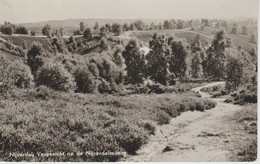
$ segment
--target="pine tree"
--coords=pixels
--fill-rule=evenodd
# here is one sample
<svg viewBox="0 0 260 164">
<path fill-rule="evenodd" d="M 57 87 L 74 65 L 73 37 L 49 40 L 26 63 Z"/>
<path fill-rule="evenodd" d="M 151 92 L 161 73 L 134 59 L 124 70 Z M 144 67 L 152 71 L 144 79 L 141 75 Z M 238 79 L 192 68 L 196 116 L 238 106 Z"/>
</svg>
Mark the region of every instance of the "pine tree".
<svg viewBox="0 0 260 164">
<path fill-rule="evenodd" d="M 228 57 L 227 61 L 226 76 L 225 83 L 226 81 L 226 89 L 230 92 L 235 90 L 242 84 L 243 70 L 243 64 L 241 60 L 233 55 L 233 56 Z"/>
<path fill-rule="evenodd" d="M 248 30 L 246 26 L 244 25 L 242 28 L 242 34 L 247 35 L 248 35 Z"/>
<path fill-rule="evenodd" d="M 207 61 L 205 68 L 205 72 L 206 72 L 208 77 L 210 77 L 220 79 L 224 79 L 225 75 L 225 70 L 227 53 L 226 50 L 232 47 L 231 39 L 227 37 L 225 31 L 221 30 L 222 31 L 217 32 L 214 39 L 213 40 L 211 45 L 207 51 L 207 57 L 206 61 Z"/>
<path fill-rule="evenodd" d="M 44 57 L 45 59 L 46 55 L 44 52 L 42 45 L 39 43 L 34 43 L 31 47 L 27 54 L 26 60 L 27 64 L 31 69 L 33 75 L 35 75 L 35 74 L 38 69 L 38 68 L 42 66 L 44 62 Z"/>
<path fill-rule="evenodd" d="M 42 34 L 48 37 L 51 37 L 51 26 L 48 24 L 47 24 L 43 27 L 42 32 Z"/>
<path fill-rule="evenodd" d="M 199 79 L 203 78 L 203 69 L 201 64 L 202 62 L 202 60 L 199 53 L 197 53 L 192 59 L 191 69 L 193 78 L 199 78 Z"/>
<path fill-rule="evenodd" d="M 99 25 L 96 21 L 94 28 L 94 30 L 98 30 L 99 29 Z"/>
<path fill-rule="evenodd" d="M 168 40 L 164 37 L 166 36 L 157 36 L 157 34 L 154 34 L 153 39 L 149 42 L 149 46 L 151 50 L 147 55 L 146 58 L 148 62 L 147 63 L 147 74 L 150 78 L 150 79 L 165 85 L 168 83 L 168 75 L 167 64 L 169 64 L 170 60 L 170 48 L 167 43 L 168 43 Z"/>
<path fill-rule="evenodd" d="M 92 40 L 93 36 L 93 34 L 90 28 L 87 28 L 84 32 L 84 38 L 88 41 Z"/>
<path fill-rule="evenodd" d="M 250 41 L 252 41 L 250 42 L 256 44 L 256 39 L 255 34 L 252 34 L 251 37 Z"/>
<path fill-rule="evenodd" d="M 125 60 L 126 68 L 127 73 L 126 82 L 132 84 L 138 84 L 143 83 L 143 79 L 145 76 L 144 72 L 145 64 L 145 58 L 143 53 L 141 52 L 139 47 L 137 41 L 133 40 L 130 40 L 122 54 Z"/>
<path fill-rule="evenodd" d="M 80 22 L 80 32 L 83 33 L 85 29 L 86 28 L 84 23 L 82 22 Z"/>
<path fill-rule="evenodd" d="M 187 59 L 189 52 L 188 50 L 182 41 L 173 41 L 170 46 L 171 48 L 171 60 L 170 62 L 171 66 L 171 70 L 174 74 L 176 78 L 181 78 L 179 79 L 184 80 L 185 77 L 187 73 L 186 74 L 187 68 Z"/>
</svg>

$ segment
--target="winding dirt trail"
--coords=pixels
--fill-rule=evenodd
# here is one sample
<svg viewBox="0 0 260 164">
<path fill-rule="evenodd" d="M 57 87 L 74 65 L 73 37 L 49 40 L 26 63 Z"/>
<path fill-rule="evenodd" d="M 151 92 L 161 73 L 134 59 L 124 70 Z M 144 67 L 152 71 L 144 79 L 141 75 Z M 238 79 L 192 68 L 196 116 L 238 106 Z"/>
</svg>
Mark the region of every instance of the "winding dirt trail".
<svg viewBox="0 0 260 164">
<path fill-rule="evenodd" d="M 124 161 L 154 162 L 171 161 L 193 162 L 224 161 L 236 161 L 232 158 L 232 154 L 237 153 L 236 146 L 240 142 L 246 142 L 247 138 L 241 136 L 246 135 L 242 128 L 233 118 L 234 113 L 242 108 L 241 106 L 229 104 L 223 102 L 224 99 L 218 98 L 210 98 L 209 94 L 199 91 L 203 87 L 221 84 L 224 82 L 213 82 L 215 83 L 193 89 L 194 91 L 198 91 L 202 96 L 202 98 L 209 98 L 214 100 L 217 102 L 217 106 L 213 109 L 202 112 L 196 111 L 183 113 L 179 116 L 171 120 L 170 124 L 159 126 L 154 136 L 151 136 L 150 141 L 139 150 L 136 155 L 127 157 Z"/>
</svg>

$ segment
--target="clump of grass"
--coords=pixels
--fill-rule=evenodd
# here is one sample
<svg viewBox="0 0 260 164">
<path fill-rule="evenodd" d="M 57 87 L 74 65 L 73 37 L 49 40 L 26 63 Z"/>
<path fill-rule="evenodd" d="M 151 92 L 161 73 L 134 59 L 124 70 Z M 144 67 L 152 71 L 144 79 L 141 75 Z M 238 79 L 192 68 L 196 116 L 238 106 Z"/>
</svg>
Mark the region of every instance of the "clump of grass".
<svg viewBox="0 0 260 164">
<path fill-rule="evenodd" d="M 248 146 L 244 147 L 242 152 L 241 152 L 238 154 L 242 156 L 241 161 L 247 162 L 251 162 L 256 160 L 257 158 L 257 139 L 253 139 L 253 140 Z"/>
<path fill-rule="evenodd" d="M 257 104 L 253 104 L 246 107 L 242 110 L 238 111 L 235 115 L 235 119 L 239 122 L 240 122 L 244 123 L 247 128 L 245 128 L 250 134 L 254 135 L 251 142 L 248 142 L 242 145 L 238 154 L 240 162 L 241 161 L 255 161 L 257 158 L 257 130 L 256 125 L 254 126 L 250 126 L 250 124 L 257 121 Z M 249 128 L 248 126 L 249 124 Z"/>
<path fill-rule="evenodd" d="M 246 107 L 242 110 L 241 110 L 235 114 L 235 119 L 240 122 L 245 121 L 245 120 L 248 121 L 256 121 L 257 119 L 257 106 L 255 103 L 254 105 L 250 105 Z"/>
</svg>

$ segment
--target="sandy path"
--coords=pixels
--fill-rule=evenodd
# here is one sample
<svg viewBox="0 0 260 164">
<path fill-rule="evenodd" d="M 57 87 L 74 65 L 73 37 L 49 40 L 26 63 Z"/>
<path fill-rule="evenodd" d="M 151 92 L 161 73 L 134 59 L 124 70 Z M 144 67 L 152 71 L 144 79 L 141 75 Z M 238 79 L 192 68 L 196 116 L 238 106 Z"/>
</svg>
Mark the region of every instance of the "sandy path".
<svg viewBox="0 0 260 164">
<path fill-rule="evenodd" d="M 137 153 L 137 155 L 127 157 L 124 161 L 143 161 L 147 162 L 150 161 L 154 162 L 161 161 L 178 161 L 187 162 L 191 161 L 195 162 L 208 161 L 234 161 L 231 154 L 237 153 L 236 146 L 238 142 L 246 141 L 248 137 L 240 137 L 248 134 L 242 130 L 244 128 L 237 124 L 233 118 L 234 112 L 235 112 L 243 108 L 240 106 L 224 103 L 222 99 L 210 98 L 217 102 L 217 106 L 213 109 L 203 112 L 193 111 L 195 112 L 186 112 L 171 120 L 170 124 L 164 125 L 158 127 L 155 135 L 151 137 L 149 143 L 143 146 Z M 203 98 L 209 98 L 209 95 L 200 91 L 202 87 L 198 87 L 193 90 L 200 92 Z M 215 82 L 215 83 L 207 85 L 208 86 L 220 84 L 224 82 Z"/>
</svg>

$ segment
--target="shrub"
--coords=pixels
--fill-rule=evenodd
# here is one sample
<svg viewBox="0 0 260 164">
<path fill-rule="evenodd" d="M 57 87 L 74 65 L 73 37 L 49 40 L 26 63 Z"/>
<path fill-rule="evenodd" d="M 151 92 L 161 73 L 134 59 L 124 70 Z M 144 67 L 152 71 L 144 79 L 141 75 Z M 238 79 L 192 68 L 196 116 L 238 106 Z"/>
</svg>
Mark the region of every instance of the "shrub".
<svg viewBox="0 0 260 164">
<path fill-rule="evenodd" d="M 249 85 L 251 84 L 248 85 L 244 87 L 242 87 L 237 91 L 231 93 L 229 98 L 226 100 L 224 101 L 228 103 L 231 102 L 235 104 L 239 104 L 242 105 L 250 103 L 257 103 L 257 86 L 255 85 Z"/>
<path fill-rule="evenodd" d="M 110 133 L 114 135 L 116 140 L 119 144 L 127 153 L 131 154 L 135 154 L 136 152 L 142 145 L 146 143 L 148 138 L 148 134 L 136 126 L 131 126 L 124 121 L 118 120 L 118 121 L 111 131 Z"/>
<path fill-rule="evenodd" d="M 27 64 L 31 69 L 33 75 L 35 75 L 35 74 L 39 67 L 41 67 L 44 62 L 44 57 L 46 57 L 46 53 L 45 55 L 42 45 L 39 43 L 33 43 L 33 44 L 27 54 L 26 59 Z"/>
<path fill-rule="evenodd" d="M 67 91 L 74 90 L 76 85 L 73 77 L 64 67 L 61 63 L 52 61 L 53 60 L 47 60 L 42 67 L 40 67 L 36 74 L 36 84 L 39 85 L 45 85 L 55 90 L 60 91 Z"/>
<path fill-rule="evenodd" d="M 257 139 L 253 139 L 253 141 L 248 145 L 241 150 L 243 150 L 242 155 L 243 153 L 242 161 L 246 162 L 250 162 L 258 160 L 257 159 Z"/>
<path fill-rule="evenodd" d="M 146 130 L 147 130 L 150 135 L 154 135 L 156 130 L 156 123 L 152 121 L 146 121 L 142 122 L 141 126 Z"/>
<path fill-rule="evenodd" d="M 120 152 L 120 153 L 124 152 L 124 149 L 118 145 L 118 144 L 116 141 L 114 136 L 110 134 L 111 132 L 106 129 L 100 130 L 102 129 L 98 129 L 86 138 L 82 145 L 82 149 L 85 153 L 86 151 L 99 152 Z M 124 154 L 120 154 L 116 155 L 100 155 L 90 156 L 92 155 L 83 156 L 83 161 L 89 161 L 94 162 L 92 161 L 98 162 L 102 162 L 106 161 L 109 162 L 113 162 L 117 161 L 124 156 L 122 155 Z M 104 135 L 105 133 L 105 137 Z"/>
<path fill-rule="evenodd" d="M 22 26 L 18 26 L 16 29 L 15 33 L 17 34 L 21 34 L 28 35 L 29 33 L 26 27 Z"/>
<path fill-rule="evenodd" d="M 9 74 L 11 77 L 15 86 L 19 88 L 27 88 L 33 85 L 33 77 L 31 73 L 30 68 L 21 61 L 16 61 L 9 65 L 8 70 Z"/>
<path fill-rule="evenodd" d="M 15 25 L 14 25 L 10 23 L 6 23 L 5 25 L 1 26 L 1 31 L 3 34 L 12 35 L 15 31 L 15 27 L 16 29 Z"/>
<path fill-rule="evenodd" d="M 95 92 L 96 89 L 97 91 L 97 83 L 94 76 L 90 73 L 87 67 L 82 67 L 75 70 L 74 75 L 75 81 L 77 85 L 76 93 L 77 92 L 87 93 L 91 93 Z"/>
<path fill-rule="evenodd" d="M 90 28 L 87 28 L 84 32 L 84 38 L 88 41 L 92 40 L 93 38 L 93 33 Z"/>
<path fill-rule="evenodd" d="M 171 118 L 170 115 L 165 112 L 161 110 L 159 112 L 158 110 L 156 117 L 156 121 L 157 121 L 159 125 L 167 124 L 170 123 Z"/>
<path fill-rule="evenodd" d="M 98 86 L 98 91 L 101 93 L 109 93 L 109 94 L 113 93 L 114 90 L 113 89 L 111 86 L 111 84 L 105 80 L 102 80 Z"/>
</svg>

